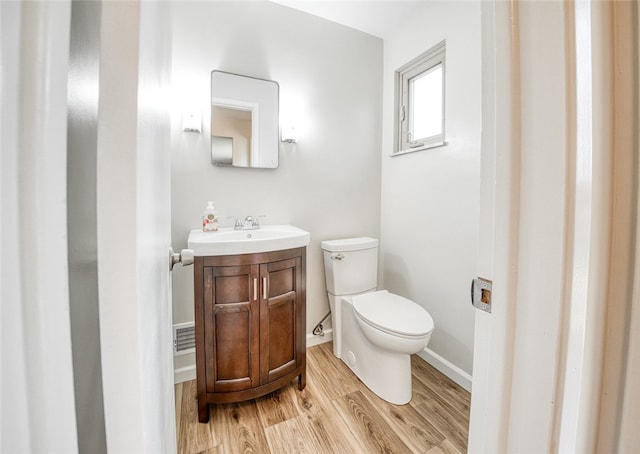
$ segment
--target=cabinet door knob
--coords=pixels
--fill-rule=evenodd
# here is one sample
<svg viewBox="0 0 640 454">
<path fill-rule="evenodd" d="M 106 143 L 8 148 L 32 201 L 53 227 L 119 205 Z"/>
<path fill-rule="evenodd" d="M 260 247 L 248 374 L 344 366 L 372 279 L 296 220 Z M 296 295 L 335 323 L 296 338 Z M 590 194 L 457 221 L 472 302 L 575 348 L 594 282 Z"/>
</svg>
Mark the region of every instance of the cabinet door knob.
<svg viewBox="0 0 640 454">
<path fill-rule="evenodd" d="M 263 299 L 267 299 L 267 277 L 263 277 L 262 287 L 263 293 Z"/>
<path fill-rule="evenodd" d="M 259 279 L 255 278 L 253 280 L 253 289 L 254 301 L 258 299 L 258 280 Z"/>
</svg>

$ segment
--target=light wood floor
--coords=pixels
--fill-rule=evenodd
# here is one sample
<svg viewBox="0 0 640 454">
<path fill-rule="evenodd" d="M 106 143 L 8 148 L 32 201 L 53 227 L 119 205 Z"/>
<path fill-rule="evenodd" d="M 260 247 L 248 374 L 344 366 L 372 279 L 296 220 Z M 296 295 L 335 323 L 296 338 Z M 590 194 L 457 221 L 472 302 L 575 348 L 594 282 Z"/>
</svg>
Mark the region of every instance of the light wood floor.
<svg viewBox="0 0 640 454">
<path fill-rule="evenodd" d="M 469 418 L 470 394 L 417 356 L 412 356 L 412 372 L 413 394 L 411 402 L 403 406 L 391 405 L 375 395 L 338 359 L 333 356 L 331 342 L 307 349 L 307 385 L 303 391 L 298 391 L 296 381 L 278 391 L 258 399 L 234 404 L 219 404 L 211 406 L 211 416 L 208 424 L 198 423 L 195 380 L 176 385 L 176 409 L 178 432 L 178 450 L 179 454 L 250 453 L 413 453 L 466 453 Z"/>
</svg>

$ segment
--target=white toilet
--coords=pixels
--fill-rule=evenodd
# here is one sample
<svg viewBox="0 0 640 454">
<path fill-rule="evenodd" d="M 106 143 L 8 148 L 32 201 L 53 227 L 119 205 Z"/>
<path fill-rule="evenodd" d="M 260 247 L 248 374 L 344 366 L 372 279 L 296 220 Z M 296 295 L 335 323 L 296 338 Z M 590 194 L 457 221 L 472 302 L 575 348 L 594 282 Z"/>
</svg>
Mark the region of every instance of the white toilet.
<svg viewBox="0 0 640 454">
<path fill-rule="evenodd" d="M 384 290 L 376 291 L 377 277 L 378 239 L 362 237 L 320 242 L 323 250 L 326 282 L 333 324 L 333 347 L 335 356 L 342 359 L 367 387 L 383 399 L 394 404 L 407 404 L 412 398 L 410 355 L 419 352 L 428 344 L 434 325 L 432 318 L 426 310 L 414 302 Z"/>
</svg>

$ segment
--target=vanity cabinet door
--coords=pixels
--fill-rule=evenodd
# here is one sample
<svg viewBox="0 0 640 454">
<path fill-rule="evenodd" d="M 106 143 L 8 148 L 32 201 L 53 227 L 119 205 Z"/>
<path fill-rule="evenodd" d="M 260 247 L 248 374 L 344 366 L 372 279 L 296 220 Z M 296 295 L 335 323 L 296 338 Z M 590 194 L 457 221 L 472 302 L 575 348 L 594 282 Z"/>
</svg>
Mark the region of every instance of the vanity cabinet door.
<svg viewBox="0 0 640 454">
<path fill-rule="evenodd" d="M 265 384 L 271 382 L 292 372 L 299 366 L 299 360 L 301 356 L 299 338 L 302 333 L 297 332 L 304 327 L 304 308 L 300 307 L 300 294 L 302 287 L 301 256 L 260 265 L 261 287 L 260 312 L 261 337 L 260 342 L 260 357 L 261 383 Z"/>
<path fill-rule="evenodd" d="M 199 422 L 206 423 L 209 419 L 208 404 L 238 402 L 263 396 L 288 384 L 297 377 L 299 390 L 304 389 L 306 381 L 306 248 L 228 256 L 196 257 L 194 263 L 194 281 L 197 390 Z"/>
<path fill-rule="evenodd" d="M 207 392 L 226 392 L 239 391 L 252 388 L 259 384 L 259 344 L 260 328 L 258 283 L 259 265 L 244 265 L 240 266 L 226 266 L 204 267 L 204 312 L 207 325 L 210 329 L 205 329 L 206 381 Z"/>
</svg>

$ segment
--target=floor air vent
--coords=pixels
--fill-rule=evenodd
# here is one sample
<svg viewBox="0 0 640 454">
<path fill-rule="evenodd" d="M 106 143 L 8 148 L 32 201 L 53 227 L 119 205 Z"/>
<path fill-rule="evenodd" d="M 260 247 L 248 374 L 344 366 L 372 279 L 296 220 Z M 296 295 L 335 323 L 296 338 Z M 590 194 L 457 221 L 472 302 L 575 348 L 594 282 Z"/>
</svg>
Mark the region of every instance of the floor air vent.
<svg viewBox="0 0 640 454">
<path fill-rule="evenodd" d="M 195 331 L 194 322 L 186 323 L 173 325 L 174 331 L 174 355 L 180 355 L 190 353 L 195 351 Z"/>
</svg>

